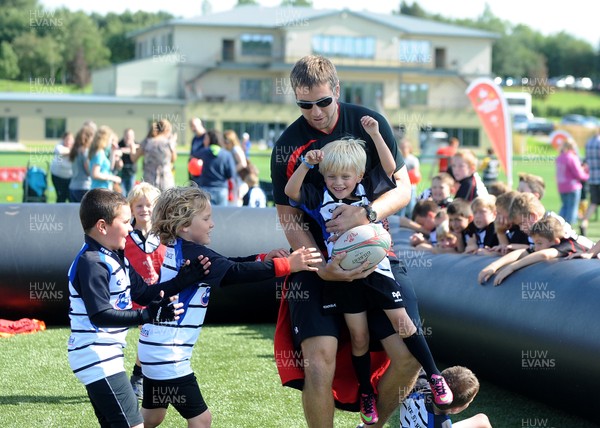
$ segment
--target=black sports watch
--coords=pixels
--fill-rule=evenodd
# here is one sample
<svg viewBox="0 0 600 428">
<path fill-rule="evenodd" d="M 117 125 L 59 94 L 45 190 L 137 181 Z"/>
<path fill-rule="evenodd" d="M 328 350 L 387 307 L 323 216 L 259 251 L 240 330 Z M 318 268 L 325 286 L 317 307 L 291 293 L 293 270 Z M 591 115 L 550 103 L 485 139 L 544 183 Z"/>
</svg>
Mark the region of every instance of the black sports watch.
<svg viewBox="0 0 600 428">
<path fill-rule="evenodd" d="M 367 218 L 371 224 L 377 221 L 377 214 L 370 205 L 364 205 L 363 208 L 365 209 Z"/>
</svg>

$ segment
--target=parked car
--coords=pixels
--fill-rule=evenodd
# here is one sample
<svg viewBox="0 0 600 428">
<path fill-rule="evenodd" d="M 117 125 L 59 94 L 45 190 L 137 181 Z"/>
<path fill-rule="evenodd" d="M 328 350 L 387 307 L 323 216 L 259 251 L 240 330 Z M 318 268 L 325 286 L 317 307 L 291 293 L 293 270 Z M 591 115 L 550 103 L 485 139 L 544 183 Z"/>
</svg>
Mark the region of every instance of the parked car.
<svg viewBox="0 0 600 428">
<path fill-rule="evenodd" d="M 563 116 L 561 120 L 561 124 L 566 125 L 577 125 L 592 128 L 596 127 L 596 121 L 592 120 L 588 117 L 582 115 L 576 114 L 571 114 Z"/>
<path fill-rule="evenodd" d="M 523 114 L 516 114 L 514 115 L 513 116 L 513 132 L 524 133 L 528 132 L 527 131 L 529 119 L 527 115 Z"/>
<path fill-rule="evenodd" d="M 550 120 L 546 118 L 537 117 L 529 120 L 527 124 L 527 133 L 532 134 L 544 134 L 548 135 L 552 133 L 555 129 L 554 123 Z"/>
</svg>

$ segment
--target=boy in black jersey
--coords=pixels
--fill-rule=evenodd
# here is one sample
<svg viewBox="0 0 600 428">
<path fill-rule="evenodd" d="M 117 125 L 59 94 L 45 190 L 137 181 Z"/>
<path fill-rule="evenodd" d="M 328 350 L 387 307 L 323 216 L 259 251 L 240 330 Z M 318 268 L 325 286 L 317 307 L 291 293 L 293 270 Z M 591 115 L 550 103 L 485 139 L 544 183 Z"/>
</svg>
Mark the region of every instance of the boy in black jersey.
<svg viewBox="0 0 600 428">
<path fill-rule="evenodd" d="M 125 371 L 123 351 L 128 327 L 145 323 L 177 319 L 182 312 L 179 305 L 173 306 L 168 296 L 175 295 L 189 284 L 196 282 L 205 275 L 203 270 L 211 264 L 202 256 L 191 266 L 186 262 L 181 274 L 169 281 L 158 285 L 148 286 L 129 264 L 128 260 L 122 256 L 126 238 L 131 230 L 131 212 L 127 200 L 119 193 L 105 189 L 93 189 L 86 193 L 80 205 L 80 217 L 85 236 L 85 243 L 69 269 L 69 287 L 71 335 L 68 342 L 68 359 L 74 374 L 85 386 L 96 415 L 101 426 L 113 426 L 142 427 L 142 419 L 137 406 L 137 400 Z M 132 310 L 132 301 L 148 306 L 144 309 Z"/>
</svg>

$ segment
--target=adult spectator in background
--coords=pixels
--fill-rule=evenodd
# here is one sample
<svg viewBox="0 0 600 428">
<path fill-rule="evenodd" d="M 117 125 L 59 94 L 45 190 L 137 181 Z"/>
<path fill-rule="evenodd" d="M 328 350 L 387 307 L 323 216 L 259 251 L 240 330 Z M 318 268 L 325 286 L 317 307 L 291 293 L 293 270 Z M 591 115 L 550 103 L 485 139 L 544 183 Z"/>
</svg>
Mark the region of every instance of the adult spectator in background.
<svg viewBox="0 0 600 428">
<path fill-rule="evenodd" d="M 201 174 L 197 176 L 193 176 L 192 180 L 209 193 L 211 197 L 211 204 L 218 206 L 228 206 L 228 200 L 229 188 L 228 181 L 236 176 L 236 168 L 234 159 L 232 154 L 224 148 L 223 137 L 217 130 L 208 130 L 204 137 L 204 147 L 197 152 L 197 158 L 201 161 L 202 167 Z"/>
<path fill-rule="evenodd" d="M 245 183 L 240 176 L 240 172 L 248 165 L 247 159 L 236 132 L 232 130 L 226 130 L 223 135 L 224 137 L 224 146 L 233 156 L 235 163 L 236 173 L 233 179 L 233 187 L 231 191 L 230 199 L 231 205 L 238 206 L 242 204 L 241 198 L 243 197 L 247 190 L 246 186 L 241 186 Z M 242 188 L 245 190 L 241 193 Z"/>
<path fill-rule="evenodd" d="M 198 158 L 198 153 L 205 147 L 204 140 L 205 135 L 206 131 L 201 120 L 197 117 L 190 120 L 190 127 L 193 134 L 192 137 L 190 153 L 190 158 Z"/>
<path fill-rule="evenodd" d="M 296 62 L 290 75 L 291 84 L 302 115 L 285 130 L 276 143 L 271 160 L 271 174 L 278 219 L 292 248 L 321 246 L 324 240 L 319 226 L 309 218 L 304 218 L 301 211 L 291 206 L 284 190 L 287 180 L 299 163 L 302 155 L 312 149 L 320 149 L 328 143 L 343 137 L 358 138 L 366 142 L 367 161 L 366 170 L 371 171 L 380 164 L 373 141 L 360 123 L 360 118 L 366 115 L 373 117 L 379 122 L 380 132 L 394 157 L 396 164 L 393 180 L 396 187 L 381 186 L 369 207 L 342 205 L 332 213 L 333 219 L 328 222 L 327 233 L 339 234 L 355 226 L 381 220 L 405 207 L 410 198 L 410 180 L 390 126 L 380 114 L 366 108 L 339 102 L 340 84 L 335 67 L 330 60 L 321 56 L 309 55 Z M 333 428 L 334 400 L 332 389 L 334 375 L 343 376 L 341 365 L 336 367 L 336 356 L 343 320 L 340 316 L 324 315 L 321 310 L 321 291 L 328 281 L 350 281 L 368 276 L 374 269 L 365 270 L 361 267 L 348 271 L 341 269 L 339 257 L 331 262 L 320 266 L 318 273 L 296 274 L 289 279 L 299 286 L 298 292 L 308 297 L 304 299 L 289 299 L 282 301 L 275 339 L 277 363 L 284 363 L 280 349 L 295 354 L 296 349 L 287 347 L 292 345 L 301 350 L 304 360 L 310 363 L 291 371 L 279 371 L 283 385 L 301 388 L 304 413 L 308 427 Z M 392 362 L 377 384 L 379 421 L 375 426 L 382 426 L 412 387 L 418 371 L 418 365 L 383 312 L 377 310 L 368 316 L 373 340 L 380 342 Z M 420 323 L 414 290 L 405 269 L 399 260 L 391 258 L 391 267 L 396 280 L 402 284 L 403 296 L 407 311 L 418 327 Z M 315 167 L 309 171 L 305 180 L 319 186 L 325 185 L 322 176 Z M 353 376 L 351 367 L 347 374 Z"/>
<path fill-rule="evenodd" d="M 241 143 L 245 155 L 247 159 L 250 155 L 251 142 L 249 133 L 245 132 L 242 135 L 242 145 Z"/>
<path fill-rule="evenodd" d="M 121 185 L 121 191 L 124 196 L 127 197 L 135 183 L 137 168 L 137 163 L 132 161 L 131 156 L 136 154 L 137 148 L 137 144 L 135 141 L 135 134 L 133 129 L 129 128 L 124 131 L 123 138 L 118 144 L 122 154 L 122 167 L 120 171 L 120 175 L 122 180 Z"/>
<path fill-rule="evenodd" d="M 69 186 L 69 198 L 71 202 L 80 202 L 83 197 L 91 187 L 91 180 L 88 159 L 88 152 L 95 135 L 96 127 L 88 124 L 82 127 L 77 133 L 72 147 L 69 154 L 69 159 L 72 165 L 72 175 Z"/>
<path fill-rule="evenodd" d="M 578 209 L 581 195 L 582 181 L 589 179 L 589 174 L 584 169 L 576 152 L 576 143 L 571 139 L 567 139 L 562 143 L 561 152 L 556 159 L 556 175 L 557 185 L 561 200 L 562 205 L 559 214 L 567 222 L 573 226 L 576 224 L 578 217 Z"/>
<path fill-rule="evenodd" d="M 589 187 L 590 203 L 581 221 L 580 230 L 582 235 L 586 235 L 589 223 L 589 219 L 593 213 L 595 213 L 600 202 L 600 130 L 594 136 L 590 138 L 586 144 L 585 151 L 585 158 L 589 171 L 589 178 L 587 182 Z"/>
<path fill-rule="evenodd" d="M 69 185 L 73 173 L 72 166 L 69 155 L 74 142 L 74 138 L 72 132 L 67 132 L 63 134 L 62 139 L 54 148 L 54 155 L 50 165 L 50 171 L 57 198 L 56 203 L 68 202 L 69 198 Z"/>
<path fill-rule="evenodd" d="M 399 215 L 408 218 L 412 218 L 412 212 L 417 200 L 417 186 L 421 179 L 420 163 L 418 158 L 412 154 L 412 147 L 410 141 L 404 138 L 399 144 L 399 149 L 403 157 L 408 173 L 411 185 L 411 197 L 408 205 L 399 212 Z"/>
<path fill-rule="evenodd" d="M 449 145 L 441 147 L 436 151 L 436 155 L 439 160 L 438 172 L 447 172 L 456 179 L 452 172 L 451 159 L 456 153 L 460 144 L 460 142 L 457 138 L 453 137 L 449 139 Z"/>
<path fill-rule="evenodd" d="M 130 155 L 132 162 L 136 162 L 140 157 L 144 156 L 143 167 L 143 181 L 151 184 L 162 191 L 174 187 L 175 183 L 173 172 L 173 166 L 177 156 L 176 148 L 177 134 L 173 134 L 171 123 L 166 119 L 161 119 L 152 123 L 150 130 L 146 139 L 142 141 L 138 150 Z"/>
</svg>

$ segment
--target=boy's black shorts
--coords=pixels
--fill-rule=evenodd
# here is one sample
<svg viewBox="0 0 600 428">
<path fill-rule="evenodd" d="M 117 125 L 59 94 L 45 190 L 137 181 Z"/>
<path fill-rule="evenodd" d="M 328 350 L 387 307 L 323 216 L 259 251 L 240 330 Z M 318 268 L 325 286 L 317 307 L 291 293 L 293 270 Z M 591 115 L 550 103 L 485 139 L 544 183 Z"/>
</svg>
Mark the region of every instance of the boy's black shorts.
<svg viewBox="0 0 600 428">
<path fill-rule="evenodd" d="M 286 295 L 289 307 L 292 326 L 292 332 L 295 346 L 299 348 L 302 341 L 308 338 L 318 336 L 332 336 L 339 339 L 341 328 L 344 324 L 343 315 L 324 315 L 322 308 L 322 292 L 323 282 L 315 272 L 302 271 L 289 276 L 287 280 L 288 288 Z M 404 305 L 415 325 L 420 325 L 416 297 L 410 280 L 403 265 L 394 260 L 391 265 L 396 281 L 401 285 L 402 295 Z M 382 310 L 369 311 L 368 318 L 371 339 L 378 341 L 396 333 L 390 321 Z"/>
<path fill-rule="evenodd" d="M 170 404 L 175 408 L 184 419 L 190 419 L 204 413 L 208 408 L 203 398 L 194 373 L 176 379 L 162 380 L 157 380 L 148 378 L 144 375 L 143 388 L 143 396 L 142 407 L 146 409 L 167 408 Z"/>
<path fill-rule="evenodd" d="M 86 385 L 86 389 L 101 427 L 120 427 L 127 428 L 144 423 L 138 408 L 138 402 L 128 378 L 125 372 L 121 372 Z"/>
</svg>

